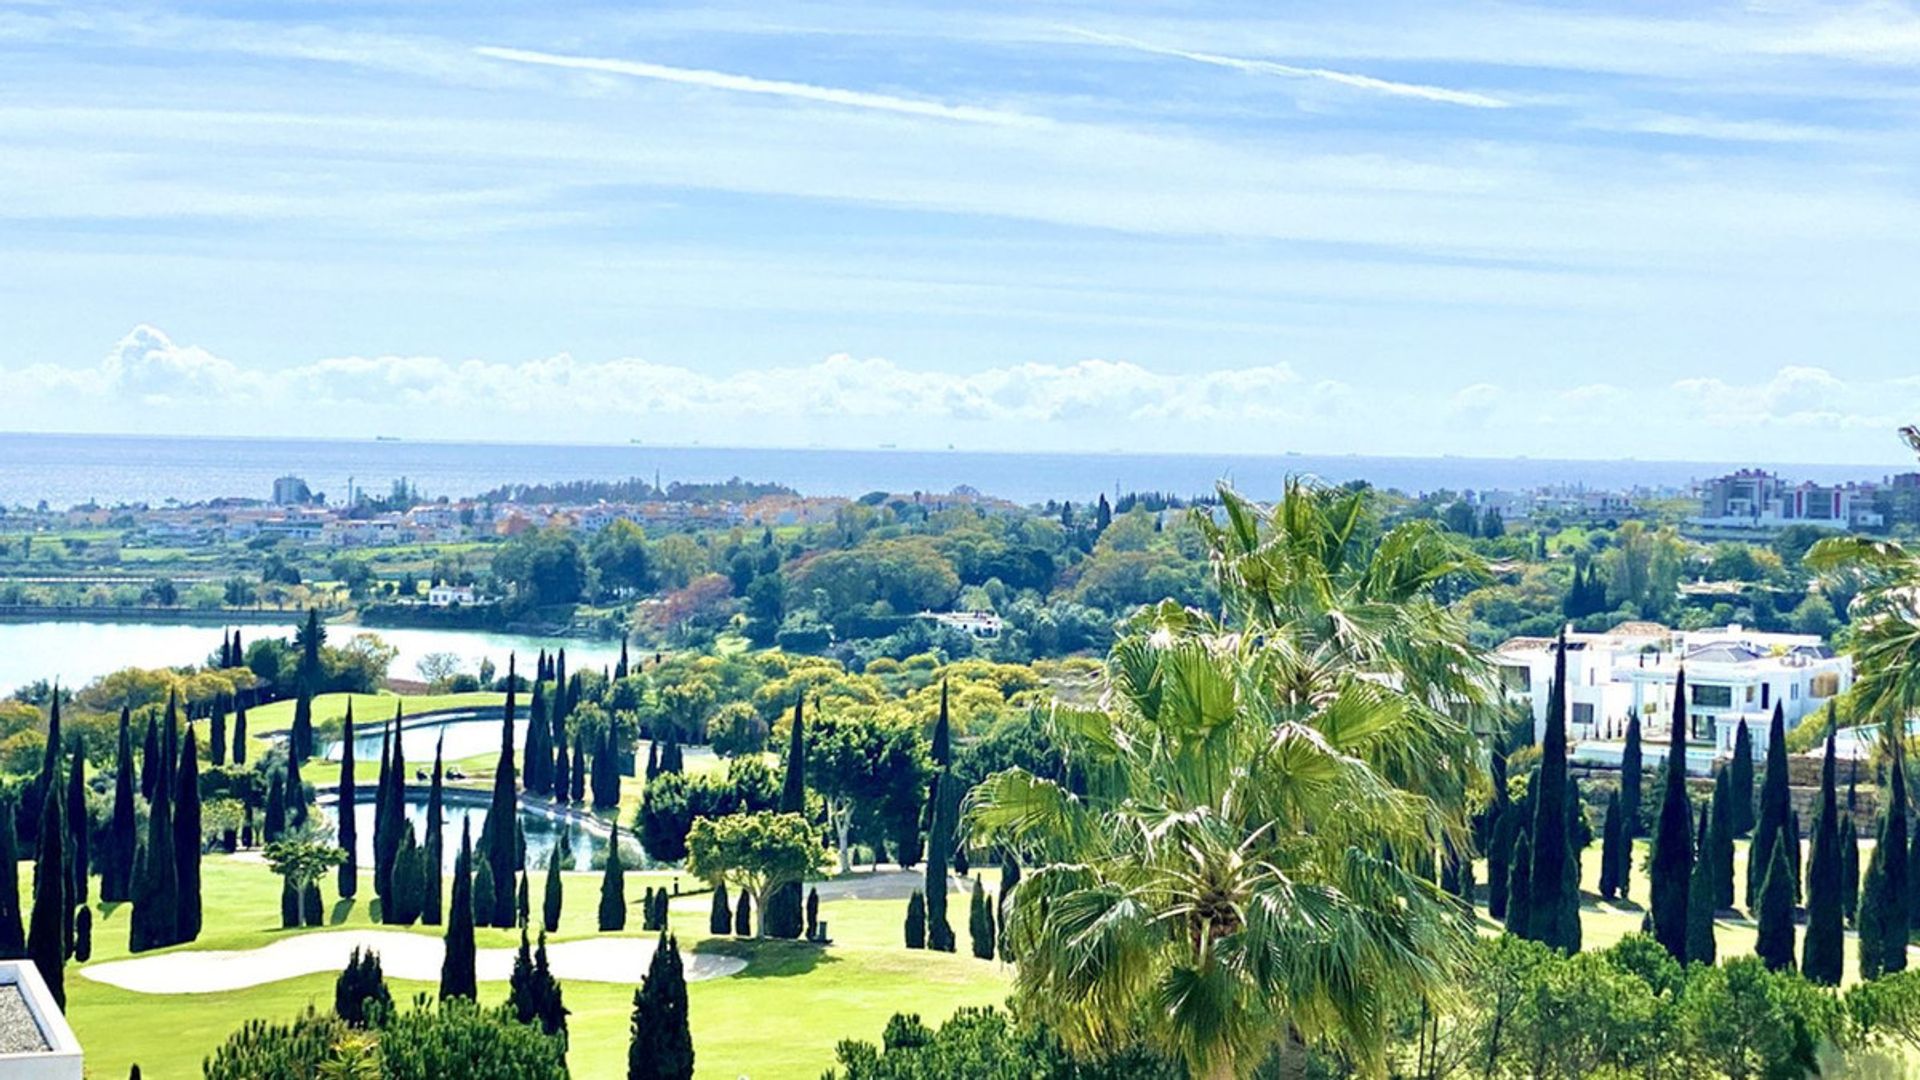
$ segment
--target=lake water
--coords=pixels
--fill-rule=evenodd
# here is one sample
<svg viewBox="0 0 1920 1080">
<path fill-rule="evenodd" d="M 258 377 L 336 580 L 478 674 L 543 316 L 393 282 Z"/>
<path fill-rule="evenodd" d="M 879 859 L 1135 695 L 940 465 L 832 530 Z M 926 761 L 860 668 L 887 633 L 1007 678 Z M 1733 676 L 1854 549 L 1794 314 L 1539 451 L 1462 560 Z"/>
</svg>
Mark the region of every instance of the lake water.
<svg viewBox="0 0 1920 1080">
<path fill-rule="evenodd" d="M 39 679 L 57 679 L 64 685 L 79 686 L 101 675 L 127 666 L 162 667 L 201 662 L 218 647 L 219 627 L 167 624 L 65 622 L 0 623 L 0 695 Z M 474 631 L 411 629 L 371 629 L 400 653 L 388 671 L 395 678 L 418 679 L 418 662 L 430 653 L 447 652 L 459 657 L 462 671 L 476 673 L 481 660 L 488 657 L 504 673 L 509 653 L 518 653 L 523 669 L 530 666 L 540 649 L 567 648 L 569 670 L 609 667 L 618 661 L 618 641 L 541 638 Z M 292 637 L 292 622 L 285 626 L 249 625 L 240 627 L 243 643 L 265 637 Z M 329 641 L 339 645 L 361 629 L 354 626 L 329 626 Z"/>
<path fill-rule="evenodd" d="M 545 869 L 553 846 L 565 838 L 572 858 L 562 864 L 568 869 L 585 871 L 603 865 L 608 836 L 537 808 L 522 807 L 520 817 L 526 837 L 528 866 Z M 477 844 L 487 813 L 487 806 L 449 801 L 443 808 L 445 850 L 444 863 L 450 870 L 457 856 L 463 824 L 470 829 Z M 373 864 L 374 803 L 366 801 L 356 803 L 356 844 L 359 864 L 365 868 Z M 410 791 L 406 805 L 407 816 L 418 843 L 424 844 L 426 836 L 426 795 Z M 643 868 L 644 855 L 622 830 L 622 857 L 629 868 Z M 327 821 L 337 828 L 337 807 L 329 805 L 322 808 Z M 540 901 L 537 882 L 533 891 L 535 904 Z"/>
<path fill-rule="evenodd" d="M 1796 479 L 1826 482 L 1876 478 L 1913 467 L 1896 458 L 1874 465 L 1391 457 L 1281 454 L 1011 453 L 896 450 L 780 449 L 157 437 L 0 434 L 0 505 L 161 503 L 228 496 L 269 497 L 274 478 L 291 472 L 338 499 L 351 479 L 360 489 L 381 493 L 403 476 L 429 496 L 467 496 L 510 483 L 642 477 L 685 482 L 740 478 L 784 483 L 806 494 L 856 496 L 873 490 L 947 492 L 960 485 L 1028 504 L 1053 498 L 1084 500 L 1119 489 L 1197 494 L 1225 477 L 1254 497 L 1271 497 L 1291 475 L 1310 474 L 1335 483 L 1356 479 L 1410 492 L 1571 484 L 1610 489 L 1678 487 L 1740 467 L 1773 467 Z"/>
</svg>

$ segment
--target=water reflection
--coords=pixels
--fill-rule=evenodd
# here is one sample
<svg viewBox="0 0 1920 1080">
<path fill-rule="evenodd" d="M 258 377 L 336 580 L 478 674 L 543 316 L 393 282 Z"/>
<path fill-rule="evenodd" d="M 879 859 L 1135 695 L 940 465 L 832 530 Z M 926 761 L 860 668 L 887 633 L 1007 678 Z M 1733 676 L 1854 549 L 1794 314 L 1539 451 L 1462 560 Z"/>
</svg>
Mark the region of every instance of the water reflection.
<svg viewBox="0 0 1920 1080">
<path fill-rule="evenodd" d="M 604 866 L 608 837 L 607 832 L 586 827 L 575 819 L 540 808 L 521 806 L 520 817 L 527 844 L 527 862 L 530 867 L 545 868 L 554 845 L 565 843 L 562 865 L 571 870 L 592 870 Z M 450 869 L 457 856 L 463 823 L 470 828 L 477 844 L 487 816 L 486 804 L 448 800 L 443 807 L 444 865 Z M 359 864 L 364 868 L 373 864 L 374 826 L 374 804 L 367 800 L 356 804 L 356 845 Z M 418 842 L 424 844 L 426 835 L 426 793 L 409 790 L 406 802 L 406 816 Z M 658 865 L 647 859 L 624 829 L 621 838 L 622 861 L 629 869 L 644 869 Z M 338 829 L 337 807 L 329 805 L 322 808 L 328 823 Z"/>
</svg>

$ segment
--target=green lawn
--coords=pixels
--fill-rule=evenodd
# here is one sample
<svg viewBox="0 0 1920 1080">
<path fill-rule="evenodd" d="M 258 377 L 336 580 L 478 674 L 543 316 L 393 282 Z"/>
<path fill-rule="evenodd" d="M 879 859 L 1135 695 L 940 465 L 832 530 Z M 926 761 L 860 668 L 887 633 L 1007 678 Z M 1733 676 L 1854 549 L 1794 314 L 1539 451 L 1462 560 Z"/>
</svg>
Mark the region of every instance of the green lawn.
<svg viewBox="0 0 1920 1080">
<path fill-rule="evenodd" d="M 849 1036 L 875 1040 L 896 1011 L 917 1012 L 929 1020 L 943 1019 L 960 1006 L 999 1003 L 1008 991 L 1008 971 L 999 965 L 973 959 L 965 952 L 965 896 L 956 893 L 952 909 L 962 941 L 959 955 L 906 951 L 899 943 L 906 902 L 886 900 L 825 900 L 820 907 L 836 942 L 824 950 L 798 943 L 712 940 L 706 932 L 708 896 L 692 894 L 673 902 L 671 923 L 684 948 L 723 950 L 749 960 L 746 972 L 690 986 L 690 1004 L 700 1075 L 815 1078 L 831 1064 L 834 1044 Z M 144 995 L 91 982 L 71 963 L 67 969 L 68 1016 L 86 1051 L 91 1076 L 124 1077 L 133 1063 L 158 1080 L 198 1076 L 202 1059 L 248 1017 L 290 1018 L 308 1005 L 331 1007 L 332 975 L 310 975 L 234 992 L 179 995 Z M 205 933 L 182 950 L 254 948 L 295 932 L 278 930 L 279 879 L 248 857 L 210 856 L 204 861 Z M 623 1075 L 632 994 L 642 973 L 634 972 L 634 985 L 569 982 L 563 987 L 570 1016 L 572 1072 L 582 1078 Z M 593 936 L 599 874 L 566 874 L 566 902 L 558 941 Z M 97 906 L 93 961 L 125 958 L 128 905 Z M 364 898 L 371 896 L 370 876 L 363 875 L 360 900 L 330 906 L 334 927 L 372 926 Z M 636 904 L 648 886 L 667 886 L 675 874 L 629 872 L 626 893 Z M 518 936 L 505 931 L 481 929 L 476 936 L 479 947 L 511 946 Z M 435 987 L 395 980 L 392 988 L 399 1001 Z M 483 1002 L 505 1000 L 505 983 L 486 983 L 481 988 Z M 629 922 L 638 936 L 639 915 L 633 910 Z"/>
<path fill-rule="evenodd" d="M 356 724 L 385 721 L 392 718 L 397 702 L 405 716 L 462 707 L 497 706 L 504 702 L 504 693 L 489 691 L 461 693 L 416 695 L 334 693 L 319 695 L 313 700 L 313 719 L 316 725 L 336 721 L 344 717 L 348 700 L 352 700 Z M 248 711 L 248 727 L 250 735 L 283 731 L 291 727 L 296 702 L 289 697 Z M 526 694 L 519 696 L 523 707 L 528 699 Z"/>
</svg>

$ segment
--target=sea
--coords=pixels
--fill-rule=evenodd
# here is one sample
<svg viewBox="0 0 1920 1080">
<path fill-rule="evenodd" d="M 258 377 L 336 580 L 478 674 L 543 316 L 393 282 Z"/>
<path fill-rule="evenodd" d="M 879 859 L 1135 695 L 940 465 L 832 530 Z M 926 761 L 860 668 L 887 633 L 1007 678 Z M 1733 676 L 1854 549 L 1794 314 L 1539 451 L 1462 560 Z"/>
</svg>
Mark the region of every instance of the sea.
<svg viewBox="0 0 1920 1080">
<path fill-rule="evenodd" d="M 1276 494 L 1290 476 L 1310 476 L 1334 483 L 1359 480 L 1412 494 L 1442 490 L 1513 490 L 1559 485 L 1608 490 L 1684 490 L 1694 482 L 1739 468 L 1770 468 L 1791 479 L 1819 481 L 1874 480 L 1913 465 L 1867 465 L 1288 454 L 1146 453 L 1056 453 L 853 449 L 476 443 L 425 441 L 122 436 L 0 433 L 0 506 L 157 505 L 232 497 L 269 498 L 275 478 L 292 474 L 339 503 L 352 488 L 381 494 L 402 478 L 428 497 L 476 495 L 504 484 L 639 478 L 669 483 L 739 479 L 782 483 L 806 495 L 858 496 L 872 491 L 941 494 L 963 487 L 1024 504 L 1091 499 L 1102 493 L 1154 491 L 1186 496 L 1210 491 L 1223 479 L 1256 499 Z"/>
</svg>

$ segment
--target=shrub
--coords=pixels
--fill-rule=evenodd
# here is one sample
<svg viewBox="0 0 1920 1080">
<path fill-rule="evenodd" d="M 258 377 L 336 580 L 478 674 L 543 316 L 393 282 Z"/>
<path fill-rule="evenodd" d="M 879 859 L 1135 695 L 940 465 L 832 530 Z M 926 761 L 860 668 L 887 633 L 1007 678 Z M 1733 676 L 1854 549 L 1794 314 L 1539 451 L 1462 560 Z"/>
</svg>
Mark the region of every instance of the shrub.
<svg viewBox="0 0 1920 1080">
<path fill-rule="evenodd" d="M 334 1010 L 336 1015 L 351 1027 L 366 1028 L 378 1018 L 390 1015 L 393 1009 L 392 995 L 385 983 L 381 963 L 377 952 L 355 948 L 347 966 L 336 980 Z"/>
<path fill-rule="evenodd" d="M 926 946 L 926 911 L 924 895 L 918 890 L 914 890 L 910 898 L 905 919 L 904 934 L 906 948 L 923 950 Z"/>
<path fill-rule="evenodd" d="M 418 998 L 413 1008 L 394 1015 L 384 1027 L 359 1035 L 337 1016 L 309 1011 L 290 1023 L 248 1022 L 204 1062 L 205 1080 L 258 1080 L 263 1077 L 307 1077 L 330 1075 L 366 1075 L 342 1071 L 337 1063 L 346 1058 L 375 1062 L 376 1075 L 388 1080 L 566 1080 L 565 1039 L 517 1022 L 506 1008 L 481 1009 L 468 999 L 454 998 L 433 1006 Z"/>
</svg>

